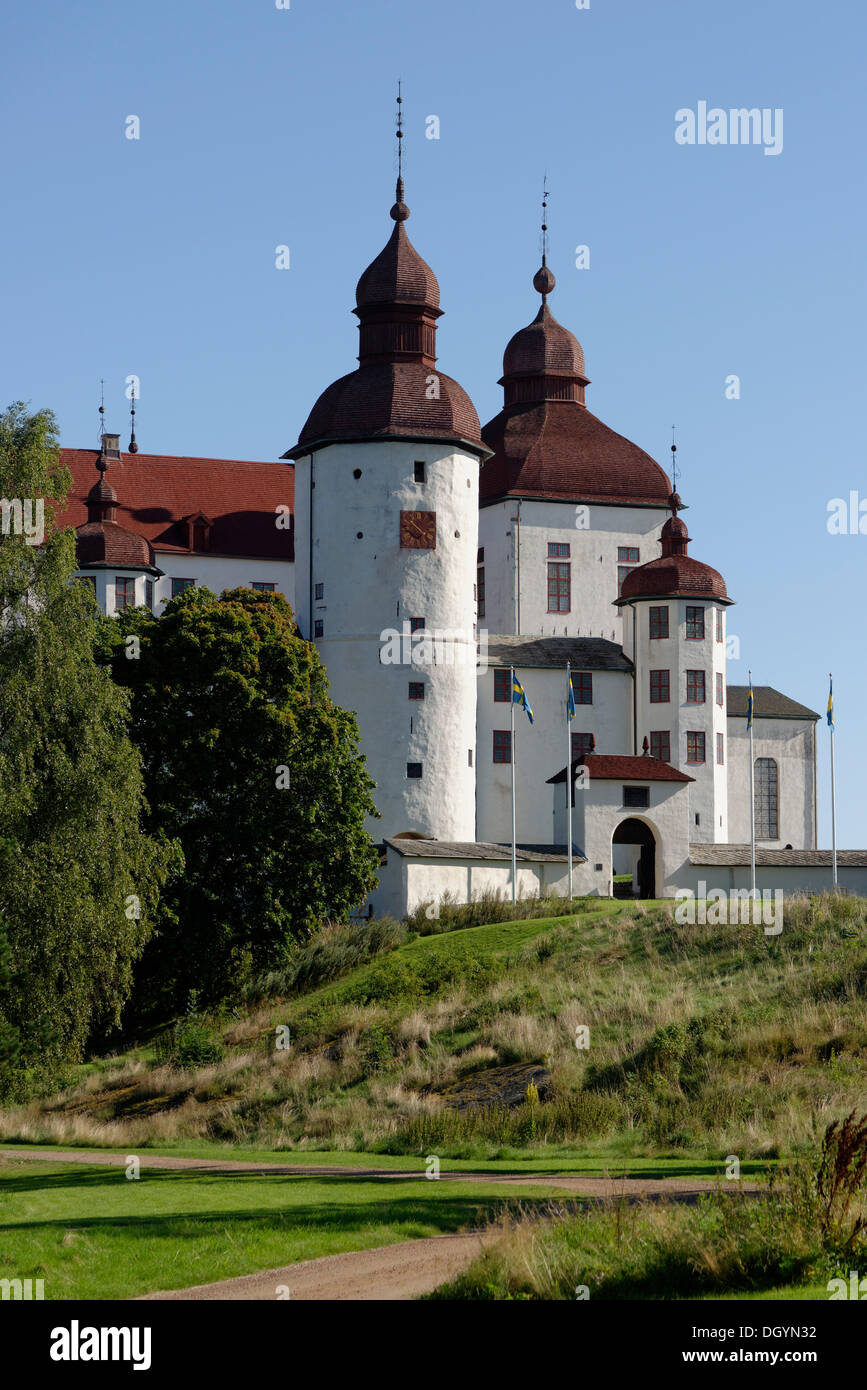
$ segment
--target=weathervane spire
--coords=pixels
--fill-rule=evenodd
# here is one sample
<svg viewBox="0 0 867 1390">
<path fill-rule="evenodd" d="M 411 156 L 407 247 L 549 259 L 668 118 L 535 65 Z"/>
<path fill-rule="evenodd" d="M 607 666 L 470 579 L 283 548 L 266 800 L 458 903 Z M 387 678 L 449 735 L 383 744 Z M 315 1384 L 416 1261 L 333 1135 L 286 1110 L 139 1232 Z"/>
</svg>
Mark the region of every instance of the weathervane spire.
<svg viewBox="0 0 867 1390">
<path fill-rule="evenodd" d="M 398 174 L 396 186 L 396 201 L 390 211 L 390 215 L 395 222 L 403 222 L 409 217 L 410 211 L 404 200 L 404 189 L 402 153 L 403 147 L 402 143 L 404 134 L 402 119 L 402 108 L 403 100 L 401 92 L 401 83 L 399 80 L 398 86 L 396 121 L 397 159 L 398 163 Z"/>
<path fill-rule="evenodd" d="M 138 445 L 136 441 L 135 430 L 135 402 L 136 398 L 135 391 L 135 384 L 131 383 L 131 401 L 131 433 L 129 445 L 129 452 L 133 454 L 138 453 Z"/>
<path fill-rule="evenodd" d="M 548 190 L 547 185 L 547 173 L 543 178 L 542 219 L 541 225 L 542 241 L 542 265 L 544 268 L 547 264 L 547 251 L 548 243 L 547 234 L 548 230 L 547 221 Z"/>
</svg>

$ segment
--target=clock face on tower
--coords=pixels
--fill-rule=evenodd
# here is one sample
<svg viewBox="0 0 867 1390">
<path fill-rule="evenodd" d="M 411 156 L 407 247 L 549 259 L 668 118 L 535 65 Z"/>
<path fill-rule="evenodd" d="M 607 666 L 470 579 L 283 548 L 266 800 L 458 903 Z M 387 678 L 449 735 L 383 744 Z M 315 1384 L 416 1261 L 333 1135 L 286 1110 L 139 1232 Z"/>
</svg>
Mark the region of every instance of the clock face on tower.
<svg viewBox="0 0 867 1390">
<path fill-rule="evenodd" d="M 400 544 L 402 548 L 436 549 L 436 513 L 425 511 L 400 511 Z"/>
</svg>

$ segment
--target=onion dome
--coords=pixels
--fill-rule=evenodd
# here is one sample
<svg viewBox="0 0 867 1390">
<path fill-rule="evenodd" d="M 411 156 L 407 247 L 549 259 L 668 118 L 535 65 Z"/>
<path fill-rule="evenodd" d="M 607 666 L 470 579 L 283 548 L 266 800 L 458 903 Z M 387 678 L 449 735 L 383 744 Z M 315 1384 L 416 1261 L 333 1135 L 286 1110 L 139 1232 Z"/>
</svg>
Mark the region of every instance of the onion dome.
<svg viewBox="0 0 867 1390">
<path fill-rule="evenodd" d="M 454 381 L 436 368 L 436 320 L 441 316 L 439 287 L 434 273 L 408 240 L 405 224 L 410 214 L 404 199 L 403 178 L 397 178 L 396 201 L 389 213 L 396 225 L 388 242 L 357 282 L 355 313 L 359 320 L 359 368 L 329 386 L 315 404 L 299 436 L 299 443 L 282 456 L 292 459 L 333 442 L 380 438 L 437 439 L 459 442 L 484 457 L 488 453 L 482 441 L 478 416 L 467 393 Z"/>
<path fill-rule="evenodd" d="M 503 362 L 504 409 L 482 430 L 482 438 L 494 453 L 481 470 L 480 500 L 484 503 L 509 495 L 581 502 L 594 501 L 626 505 L 666 507 L 672 489 L 663 469 L 640 448 L 612 430 L 588 411 L 585 403 L 586 373 L 583 349 L 577 338 L 554 318 L 546 302 L 557 281 L 544 260 L 532 283 L 543 301 L 534 321 L 514 335 L 506 347 Z"/>
<path fill-rule="evenodd" d="M 99 478 L 87 495 L 88 521 L 76 530 L 76 548 L 78 569 L 89 569 L 103 567 L 144 570 L 157 574 L 162 573 L 155 566 L 153 547 L 146 538 L 117 522 L 117 494 L 106 478 L 110 452 L 119 457 L 119 451 L 110 447 L 112 441 L 117 444 L 117 437 L 106 435 L 96 462 Z"/>
<path fill-rule="evenodd" d="M 674 512 L 662 528 L 660 537 L 662 553 L 659 557 L 629 571 L 623 581 L 618 603 L 622 604 L 636 599 L 664 597 L 708 597 L 718 603 L 729 604 L 725 582 L 720 573 L 708 565 L 689 556 L 687 550 L 690 540 L 686 525 Z"/>
</svg>

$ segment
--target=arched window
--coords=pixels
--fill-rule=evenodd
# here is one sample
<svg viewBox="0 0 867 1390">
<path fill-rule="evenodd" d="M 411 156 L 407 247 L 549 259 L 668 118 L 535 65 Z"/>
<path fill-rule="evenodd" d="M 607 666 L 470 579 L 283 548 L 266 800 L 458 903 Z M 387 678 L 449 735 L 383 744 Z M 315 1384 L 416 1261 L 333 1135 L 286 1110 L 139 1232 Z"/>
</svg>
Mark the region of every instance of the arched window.
<svg viewBox="0 0 867 1390">
<path fill-rule="evenodd" d="M 755 762 L 755 816 L 756 836 L 757 840 L 774 840 L 779 838 L 779 813 L 778 767 L 776 761 L 770 758 L 757 758 Z"/>
</svg>

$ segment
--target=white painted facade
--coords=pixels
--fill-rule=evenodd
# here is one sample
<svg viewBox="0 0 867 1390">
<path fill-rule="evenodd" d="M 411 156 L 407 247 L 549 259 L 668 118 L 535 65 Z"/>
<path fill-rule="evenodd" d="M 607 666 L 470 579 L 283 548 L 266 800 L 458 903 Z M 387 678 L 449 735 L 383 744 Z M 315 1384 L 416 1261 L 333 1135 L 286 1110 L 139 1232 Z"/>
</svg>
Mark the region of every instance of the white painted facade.
<svg viewBox="0 0 867 1390">
<path fill-rule="evenodd" d="M 155 565 L 164 573 L 158 577 L 142 570 L 123 569 L 118 567 L 94 568 L 76 571 L 76 577 L 93 577 L 98 602 L 108 616 L 115 616 L 118 611 L 118 580 L 134 579 L 134 603 L 125 606 L 148 606 L 159 616 L 165 602 L 172 598 L 172 579 L 192 579 L 197 587 L 206 587 L 218 595 L 229 588 L 250 587 L 256 582 L 274 585 L 275 592 L 282 593 L 294 609 L 294 564 L 283 560 L 266 560 L 256 557 L 221 556 L 191 551 L 162 551 L 154 547 Z M 152 603 L 148 602 L 148 581 L 152 582 Z"/>
<path fill-rule="evenodd" d="M 810 720 L 756 717 L 753 723 L 754 758 L 772 758 L 777 766 L 778 794 L 778 836 L 774 839 L 762 839 L 759 843 L 768 848 L 815 848 L 817 832 L 816 743 L 816 724 Z M 750 840 L 749 777 L 749 733 L 744 719 L 729 719 L 728 724 L 728 774 L 733 795 L 730 828 L 731 843 L 746 843 Z"/>
<path fill-rule="evenodd" d="M 478 527 L 478 457 L 451 444 L 404 441 L 373 441 L 330 445 L 297 460 L 295 474 L 297 615 L 302 634 L 314 640 L 327 670 L 334 700 L 357 713 L 369 770 L 377 784 L 375 800 L 382 818 L 368 826 L 378 840 L 410 830 L 442 840 L 475 840 L 476 668 L 473 595 Z M 401 512 L 433 512 L 436 516 L 436 548 L 408 548 L 401 546 Z M 409 641 L 412 619 L 424 619 L 424 630 Z M 424 686 L 424 699 L 410 699 L 410 684 Z M 425 482 L 415 482 L 415 463 L 424 463 Z M 421 765 L 421 776 L 409 777 L 409 765 Z"/>
<path fill-rule="evenodd" d="M 693 876 L 689 862 L 689 792 L 691 784 L 686 782 L 594 779 L 583 787 L 576 782 L 572 820 L 573 843 L 583 850 L 586 862 L 575 867 L 573 883 L 576 895 L 611 896 L 613 892 L 613 834 L 627 820 L 639 820 L 653 832 L 655 847 L 656 897 L 673 896 L 678 887 L 688 886 Z M 567 843 L 566 780 L 554 785 L 554 819 L 557 843 Z M 649 807 L 645 810 L 626 808 L 623 797 L 623 785 L 649 787 Z"/>
</svg>

